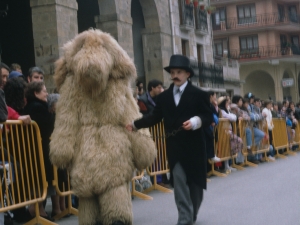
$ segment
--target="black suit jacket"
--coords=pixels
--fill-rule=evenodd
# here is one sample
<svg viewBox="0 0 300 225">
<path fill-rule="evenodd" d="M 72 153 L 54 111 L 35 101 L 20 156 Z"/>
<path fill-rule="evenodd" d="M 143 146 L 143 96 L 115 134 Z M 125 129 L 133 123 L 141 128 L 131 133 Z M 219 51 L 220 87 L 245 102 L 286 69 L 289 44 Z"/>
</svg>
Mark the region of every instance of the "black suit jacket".
<svg viewBox="0 0 300 225">
<path fill-rule="evenodd" d="M 201 129 L 187 131 L 183 130 L 177 133 L 177 134 L 166 139 L 167 155 L 171 173 L 171 183 L 172 181 L 172 171 L 176 163 L 180 162 L 187 176 L 188 182 L 192 181 L 204 188 L 206 188 L 206 165 L 207 161 L 205 139 L 203 128 L 208 126 L 212 123 L 213 119 L 212 113 L 207 92 L 201 90 L 193 85 L 189 81 L 183 93 L 177 107 L 174 101 L 173 90 L 174 84 L 171 85 L 169 89 L 162 93 L 157 97 L 156 106 L 152 113 L 134 122 L 134 124 L 138 129 L 152 126 L 164 119 L 164 125 L 166 133 L 176 130 L 186 121 L 195 116 L 201 117 L 202 125 Z"/>
</svg>

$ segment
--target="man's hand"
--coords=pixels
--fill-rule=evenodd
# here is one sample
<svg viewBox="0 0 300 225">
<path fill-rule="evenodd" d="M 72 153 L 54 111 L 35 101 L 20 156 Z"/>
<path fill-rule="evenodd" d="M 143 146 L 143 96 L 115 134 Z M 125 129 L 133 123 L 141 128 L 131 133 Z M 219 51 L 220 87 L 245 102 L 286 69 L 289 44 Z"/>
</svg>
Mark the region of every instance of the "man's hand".
<svg viewBox="0 0 300 225">
<path fill-rule="evenodd" d="M 25 115 L 23 116 L 19 116 L 18 120 L 20 120 L 26 125 L 31 123 L 31 119 L 29 115 Z"/>
<path fill-rule="evenodd" d="M 127 124 L 125 127 L 127 130 L 131 132 L 132 130 L 133 132 L 133 128 L 132 124 Z"/>
<path fill-rule="evenodd" d="M 190 120 L 184 122 L 182 127 L 183 127 L 184 130 L 191 130 L 192 128 L 192 124 Z"/>
</svg>

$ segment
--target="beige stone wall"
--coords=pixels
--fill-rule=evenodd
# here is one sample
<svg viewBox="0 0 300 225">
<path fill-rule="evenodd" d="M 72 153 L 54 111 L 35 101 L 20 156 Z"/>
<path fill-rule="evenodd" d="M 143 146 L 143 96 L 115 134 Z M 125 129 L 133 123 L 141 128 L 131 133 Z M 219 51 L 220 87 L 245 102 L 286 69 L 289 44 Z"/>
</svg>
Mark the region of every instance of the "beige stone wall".
<svg viewBox="0 0 300 225">
<path fill-rule="evenodd" d="M 32 10 L 33 33 L 34 41 L 35 63 L 45 71 L 45 81 L 49 91 L 52 92 L 55 87 L 52 78 L 54 71 L 54 63 L 62 53 L 61 47 L 69 40 L 73 38 L 78 33 L 77 22 L 77 4 L 76 0 L 31 0 L 30 3 Z"/>
</svg>

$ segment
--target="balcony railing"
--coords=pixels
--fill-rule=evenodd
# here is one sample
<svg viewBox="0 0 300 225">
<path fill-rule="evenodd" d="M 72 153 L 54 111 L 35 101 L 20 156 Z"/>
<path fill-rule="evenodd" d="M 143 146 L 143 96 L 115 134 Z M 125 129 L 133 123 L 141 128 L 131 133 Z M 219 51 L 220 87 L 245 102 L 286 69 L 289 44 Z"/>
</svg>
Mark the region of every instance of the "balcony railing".
<svg viewBox="0 0 300 225">
<path fill-rule="evenodd" d="M 218 21 L 218 23 L 213 24 L 213 29 L 216 30 L 230 30 L 246 28 L 251 27 L 258 27 L 274 25 L 282 25 L 291 23 L 296 24 L 300 24 L 300 19 L 299 15 L 290 14 L 286 15 L 284 15 L 277 13 L 272 13 L 270 14 L 262 14 L 251 17 L 245 18 L 239 18 L 235 17 L 231 18 L 228 18 L 224 21 Z"/>
<path fill-rule="evenodd" d="M 196 30 L 206 33 L 208 32 L 208 27 L 207 16 L 207 12 L 203 10 L 200 10 L 200 8 L 198 8 L 195 10 L 196 16 Z"/>
<path fill-rule="evenodd" d="M 255 49 L 248 49 L 244 50 L 232 49 L 229 52 L 229 57 L 233 59 L 239 59 L 239 60 L 243 59 L 247 59 L 268 58 L 275 58 L 283 56 L 285 56 L 300 55 L 300 50 L 299 46 L 284 47 L 282 46 L 262 46 L 264 47 L 259 47 Z"/>
<path fill-rule="evenodd" d="M 215 56 L 214 59 L 215 64 L 223 67 L 223 76 L 225 81 L 238 81 L 240 80 L 239 69 L 239 65 L 238 61 L 234 59 L 221 57 L 219 56 Z"/>
<path fill-rule="evenodd" d="M 186 0 L 179 0 L 180 19 L 180 24 L 184 26 L 192 27 L 193 29 L 194 25 L 194 7 L 192 1 L 190 4 L 186 4 L 185 1 Z"/>
<path fill-rule="evenodd" d="M 191 66 L 194 70 L 195 74 L 199 79 L 200 85 L 202 86 L 206 86 L 218 88 L 223 88 L 224 86 L 223 67 L 219 65 L 212 64 L 208 63 L 200 62 L 193 61 L 195 62 L 191 62 Z"/>
</svg>

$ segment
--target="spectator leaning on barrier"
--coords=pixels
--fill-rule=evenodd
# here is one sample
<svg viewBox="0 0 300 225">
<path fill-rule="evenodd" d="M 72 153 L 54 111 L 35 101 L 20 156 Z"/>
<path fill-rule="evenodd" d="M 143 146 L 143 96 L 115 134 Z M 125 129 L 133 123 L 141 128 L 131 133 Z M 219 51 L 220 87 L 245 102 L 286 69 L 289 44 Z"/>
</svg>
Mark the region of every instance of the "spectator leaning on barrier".
<svg viewBox="0 0 300 225">
<path fill-rule="evenodd" d="M 272 105 L 271 114 L 272 112 L 272 118 L 280 118 L 280 112 L 278 108 L 278 103 L 277 102 L 273 102 Z"/>
<path fill-rule="evenodd" d="M 237 116 L 239 120 L 243 120 L 248 122 L 247 125 L 247 127 L 245 129 L 246 139 L 247 149 L 248 155 L 252 155 L 251 147 L 252 145 L 252 132 L 250 128 L 249 129 L 250 116 L 247 109 L 242 109 L 243 103 L 243 99 L 242 97 L 238 95 L 234 95 L 232 98 L 232 103 L 230 106 L 232 114 L 233 113 Z M 237 159 L 236 157 L 236 162 L 238 163 L 242 163 L 244 160 L 242 153 L 239 153 Z M 238 125 L 238 120 L 237 122 L 237 127 Z"/>
<path fill-rule="evenodd" d="M 5 64 L 3 63 L 0 64 L 1 74 L 2 74 L 1 77 L 2 80 L 1 85 L 2 90 L 5 85 L 8 79 L 8 78 L 10 71 L 9 67 Z"/>
<path fill-rule="evenodd" d="M 5 102 L 5 98 L 4 93 L 2 89 L 0 89 L 0 122 L 5 122 L 7 119 L 8 114 Z M 5 220 L 4 222 L 4 213 L 0 213 L 0 224 L 4 224 Z M 0 86 L 3 86 L 1 85 L 2 81 L 2 69 L 0 69 Z M 0 208 L 2 208 L 1 202 L 0 204 Z M 3 164 L 1 159 L 0 163 Z"/>
<path fill-rule="evenodd" d="M 270 146 L 269 155 L 269 160 L 274 161 L 275 161 L 274 155 L 275 155 L 273 147 L 273 143 L 272 142 L 273 140 L 272 135 L 272 131 L 274 127 L 274 125 L 272 119 L 271 106 L 272 108 L 272 101 L 270 100 L 265 100 L 264 103 L 264 108 L 262 112 L 265 116 L 266 114 L 266 120 L 268 128 L 268 133 Z"/>
<path fill-rule="evenodd" d="M 52 204 L 59 207 L 58 202 L 55 202 L 55 188 L 51 185 L 54 178 L 53 171 L 53 167 L 50 161 L 49 154 L 49 149 L 50 137 L 53 131 L 54 127 L 54 116 L 50 113 L 48 109 L 47 98 L 48 94 L 44 82 L 32 82 L 27 85 L 25 93 L 27 100 L 27 104 L 24 109 L 25 114 L 26 113 L 38 124 L 42 141 L 42 145 L 44 162 L 46 175 L 46 179 L 48 183 L 48 194 L 51 195 Z M 45 218 L 49 220 L 53 221 L 47 214 L 44 208 L 43 203 L 39 203 L 39 207 L 40 215 Z M 35 216 L 35 209 L 33 204 L 29 208 L 29 212 L 31 216 Z M 55 211 L 60 212 L 60 208 Z"/>
<path fill-rule="evenodd" d="M 37 67 L 32 67 L 29 69 L 29 73 L 27 79 L 28 83 L 35 81 L 37 82 L 39 81 L 43 81 L 44 79 L 44 72 L 41 68 Z"/>
<path fill-rule="evenodd" d="M 207 159 L 209 159 L 214 162 L 220 162 L 220 158 L 219 158 L 215 155 L 214 142 L 214 126 L 218 124 L 218 107 L 217 103 L 216 94 L 214 91 L 209 91 L 208 93 L 209 95 L 210 107 L 213 113 L 213 119 L 214 119 L 212 123 L 209 127 L 205 127 L 204 130 L 206 142 L 207 155 Z"/>
<path fill-rule="evenodd" d="M 229 107 L 229 102 L 228 98 L 223 96 L 223 97 L 218 98 L 219 116 L 221 118 L 225 118 L 232 122 L 236 123 L 237 119 L 237 116 L 234 114 L 229 112 L 228 110 L 230 106 Z M 232 155 L 237 154 L 241 154 L 243 147 L 243 143 L 242 139 L 235 134 L 233 132 L 232 127 L 231 125 L 230 136 L 230 141 L 231 153 Z M 229 172 L 236 171 L 236 169 L 229 166 L 229 160 L 226 160 L 225 163 L 225 169 L 227 173 Z M 218 132 L 223 132 L 219 130 Z"/>
</svg>

